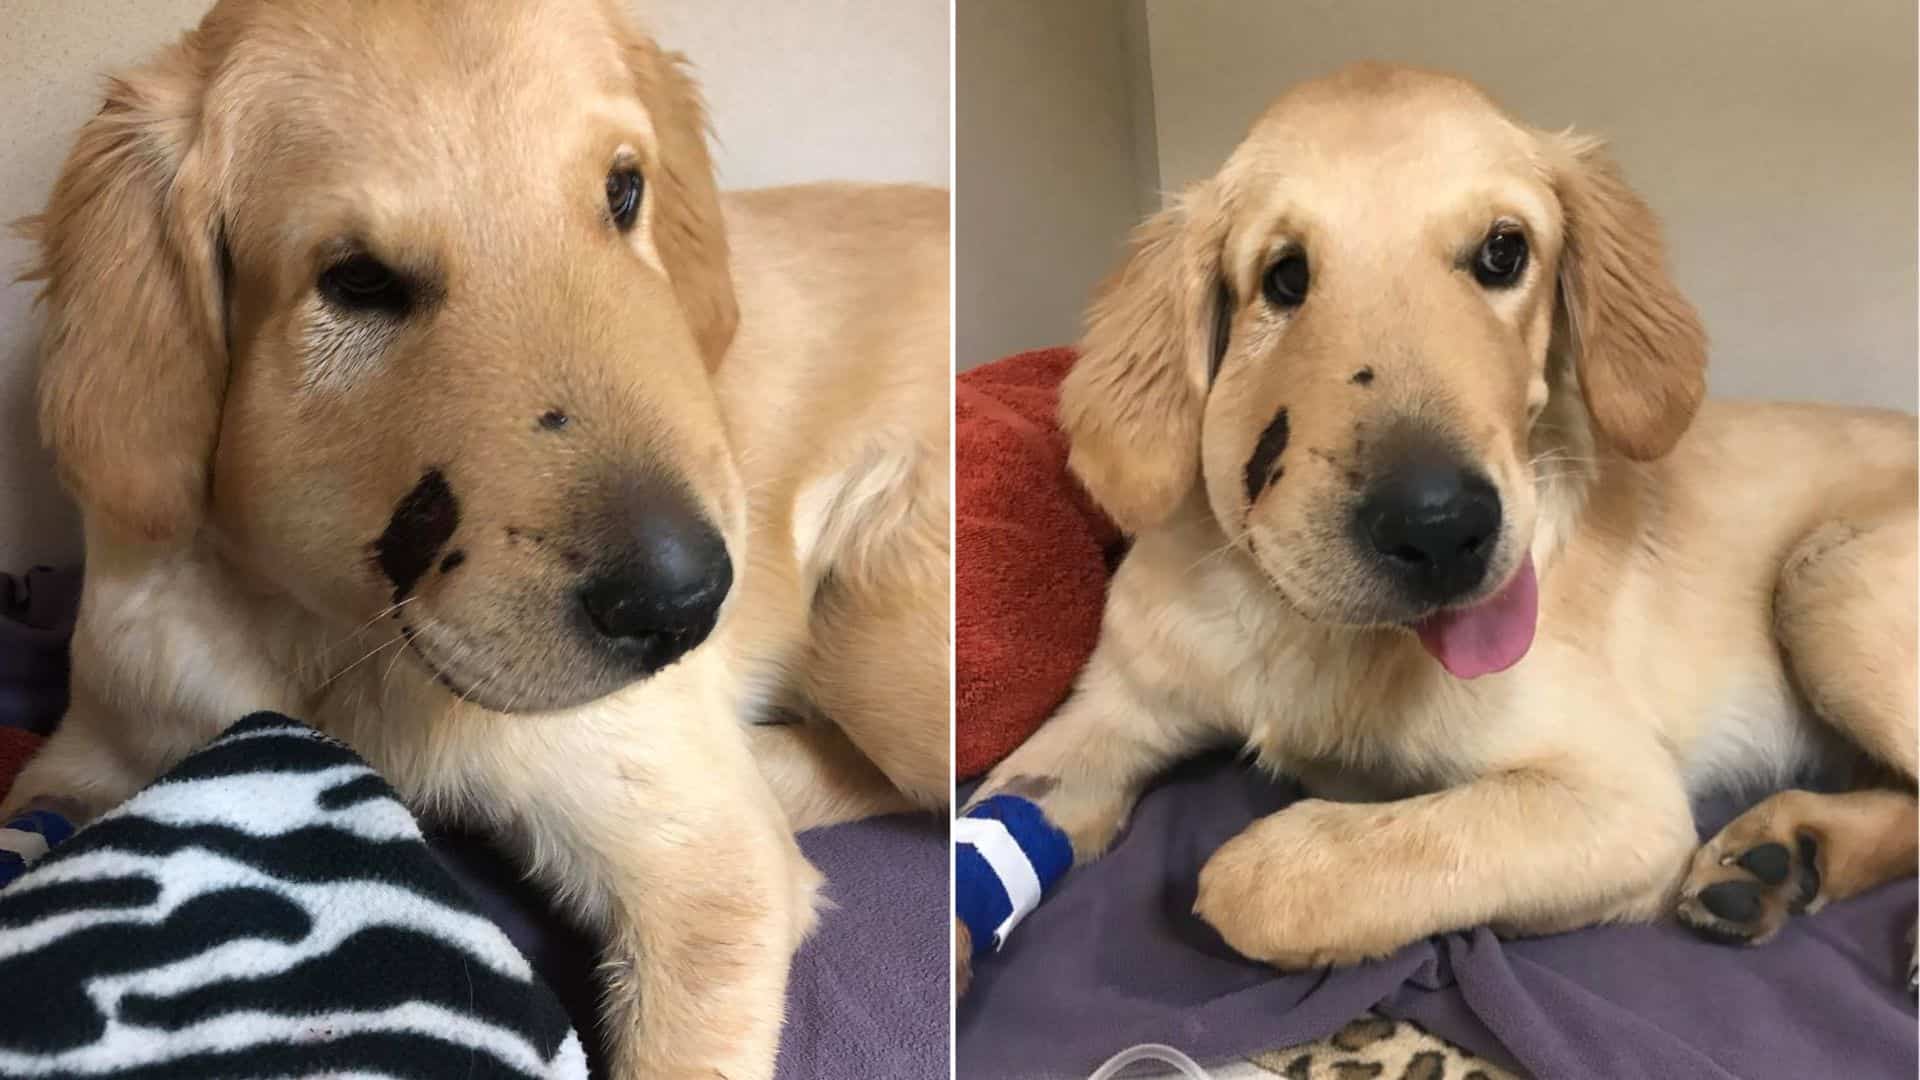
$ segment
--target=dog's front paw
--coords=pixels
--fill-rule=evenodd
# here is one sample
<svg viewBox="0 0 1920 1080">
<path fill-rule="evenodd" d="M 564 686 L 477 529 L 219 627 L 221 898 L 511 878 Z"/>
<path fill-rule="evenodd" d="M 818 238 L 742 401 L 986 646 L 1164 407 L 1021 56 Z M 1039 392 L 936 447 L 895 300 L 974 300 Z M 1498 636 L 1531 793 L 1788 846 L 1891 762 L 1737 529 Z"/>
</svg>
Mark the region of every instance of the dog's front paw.
<svg viewBox="0 0 1920 1080">
<path fill-rule="evenodd" d="M 1321 827 L 1321 819 L 1339 812 L 1339 805 L 1309 800 L 1258 822 L 1217 850 L 1202 870 L 1194 913 L 1216 930 L 1231 948 L 1246 956 L 1287 970 L 1349 965 L 1390 954 L 1413 938 L 1392 928 L 1392 899 L 1371 894 L 1360 868 L 1343 866 L 1335 843 Z"/>
<path fill-rule="evenodd" d="M 1737 819 L 1696 852 L 1681 890 L 1677 910 L 1679 919 L 1703 937 L 1727 944 L 1758 945 L 1773 939 L 1795 913 L 1817 910 L 1822 902 L 1818 843 L 1811 833 L 1793 830 L 1790 815 L 1751 811 Z"/>
</svg>

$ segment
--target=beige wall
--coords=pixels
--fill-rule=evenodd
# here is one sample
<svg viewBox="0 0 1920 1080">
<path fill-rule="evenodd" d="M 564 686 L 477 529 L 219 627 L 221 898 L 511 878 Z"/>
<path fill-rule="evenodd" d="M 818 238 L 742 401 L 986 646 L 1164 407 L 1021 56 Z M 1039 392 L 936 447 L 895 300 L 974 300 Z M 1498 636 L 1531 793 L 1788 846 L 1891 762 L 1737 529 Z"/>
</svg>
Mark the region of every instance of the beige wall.
<svg viewBox="0 0 1920 1080">
<path fill-rule="evenodd" d="M 949 175 L 948 7 L 944 0 L 813 0 L 775 5 L 751 0 L 636 0 L 636 8 L 665 43 L 694 57 L 713 110 L 722 182 L 735 187 L 834 177 L 946 183 Z M 38 210 L 74 131 L 97 107 L 100 74 L 138 60 L 189 27 L 208 6 L 207 0 L 3 0 L 0 29 L 0 222 Z M 11 282 L 27 253 L 10 233 L 0 241 L 0 357 L 0 572 L 78 556 L 78 527 L 37 446 L 30 400 L 37 319 L 30 313 L 31 289 Z"/>
<path fill-rule="evenodd" d="M 1148 127 L 1137 154 L 1135 103 L 1146 59 L 1139 20 L 1130 38 L 1127 4 L 1109 0 L 959 0 L 956 15 L 956 364 L 966 368 L 1022 349 L 1070 343 L 1078 336 L 1080 309 L 1144 206 L 1142 174 L 1156 167 Z"/>
<path fill-rule="evenodd" d="M 1600 0 L 1523 3 L 1499 0 L 1410 3 L 1405 0 L 1147 0 L 1160 172 L 1169 190 L 1213 171 L 1267 101 L 1287 84 L 1357 58 L 1400 60 L 1457 70 L 1480 82 L 1524 119 L 1544 127 L 1573 125 L 1609 136 L 1629 177 L 1666 221 L 1676 274 L 1702 311 L 1714 342 L 1713 389 L 1720 394 L 1807 398 L 1916 407 L 1916 21 L 1914 0 Z"/>
</svg>

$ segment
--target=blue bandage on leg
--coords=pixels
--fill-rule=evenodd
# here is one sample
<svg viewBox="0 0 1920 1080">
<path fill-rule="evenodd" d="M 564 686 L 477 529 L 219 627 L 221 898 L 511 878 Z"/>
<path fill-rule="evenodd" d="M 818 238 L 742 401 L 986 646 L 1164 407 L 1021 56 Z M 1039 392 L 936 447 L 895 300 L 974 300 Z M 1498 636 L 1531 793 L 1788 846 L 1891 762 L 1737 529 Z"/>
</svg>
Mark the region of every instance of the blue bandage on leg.
<svg viewBox="0 0 1920 1080">
<path fill-rule="evenodd" d="M 28 866 L 72 835 L 74 829 L 67 817 L 49 810 L 37 809 L 23 812 L 0 827 L 0 886 L 4 886 L 24 874 Z"/>
<path fill-rule="evenodd" d="M 1065 833 L 1047 821 L 1037 804 L 1018 796 L 999 794 L 982 801 L 954 823 L 956 915 L 969 930 L 975 957 L 989 946 L 999 950 L 1015 925 L 1037 906 L 1045 894 L 1072 866 L 1072 846 Z"/>
</svg>

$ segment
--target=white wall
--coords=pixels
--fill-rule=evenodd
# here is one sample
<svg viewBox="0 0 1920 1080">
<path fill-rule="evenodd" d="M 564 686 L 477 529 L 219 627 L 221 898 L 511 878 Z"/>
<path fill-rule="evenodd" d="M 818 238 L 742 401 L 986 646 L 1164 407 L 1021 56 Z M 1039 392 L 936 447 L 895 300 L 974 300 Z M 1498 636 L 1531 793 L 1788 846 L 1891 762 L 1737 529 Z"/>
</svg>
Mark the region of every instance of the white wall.
<svg viewBox="0 0 1920 1080">
<path fill-rule="evenodd" d="M 714 116 L 721 181 L 731 188 L 824 178 L 948 182 L 949 173 L 949 15 L 946 0 L 804 0 L 776 5 L 753 0 L 635 0 L 636 9 L 664 43 L 693 57 Z M 139 60 L 197 21 L 209 0 L 2 0 L 0 9 L 0 191 L 0 223 L 39 210 L 74 132 L 98 107 L 101 74 Z M 0 237 L 0 572 L 79 556 L 77 522 L 40 452 L 30 407 L 38 320 L 30 313 L 32 289 L 10 281 L 27 259 L 25 246 L 10 234 Z"/>
<path fill-rule="evenodd" d="M 950 183 L 950 13 L 948 0 L 634 0 L 634 8 L 663 44 L 689 54 L 705 89 L 717 136 L 717 166 L 722 183 L 732 189 L 825 178 Z"/>
<path fill-rule="evenodd" d="M 1285 86 L 1357 58 L 1379 58 L 1456 70 L 1478 81 L 1521 118 L 1546 127 L 1572 125 L 1608 136 L 1628 176 L 1664 219 L 1679 283 L 1699 306 L 1714 342 L 1712 387 L 1718 394 L 1804 398 L 1916 407 L 1916 9 L 1913 0 L 1553 0 L 1448 0 L 1444 4 L 1379 0 L 1147 0 L 1160 172 L 1168 190 L 1213 172 L 1267 102 Z"/>
<path fill-rule="evenodd" d="M 1145 78 L 1144 18 L 1117 0 L 959 0 L 956 13 L 956 365 L 965 368 L 1023 349 L 1069 343 L 1079 335 L 1080 310 L 1093 286 L 1109 267 L 1126 230 L 1152 203 L 1142 195 L 1154 186 L 1141 177 L 1158 166 L 1151 142 L 1150 84 Z"/>
</svg>

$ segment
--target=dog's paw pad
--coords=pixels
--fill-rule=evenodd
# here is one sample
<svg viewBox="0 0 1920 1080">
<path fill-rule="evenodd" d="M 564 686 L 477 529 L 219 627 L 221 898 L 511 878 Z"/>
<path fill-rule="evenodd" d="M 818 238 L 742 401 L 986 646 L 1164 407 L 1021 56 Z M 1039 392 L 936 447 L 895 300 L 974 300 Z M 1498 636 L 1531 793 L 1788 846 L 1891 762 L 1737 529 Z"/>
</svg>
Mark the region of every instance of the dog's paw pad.
<svg viewBox="0 0 1920 1080">
<path fill-rule="evenodd" d="M 1820 889 L 1817 842 L 1807 833 L 1793 838 L 1792 846 L 1777 840 L 1740 844 L 1738 821 L 1700 851 L 1683 886 L 1678 911 L 1679 918 L 1703 938 L 1725 944 L 1757 945 L 1771 939 L 1792 915 L 1803 912 L 1816 903 Z"/>
<path fill-rule="evenodd" d="M 1761 886 L 1751 881 L 1722 881 L 1706 887 L 1700 891 L 1698 898 L 1702 906 L 1717 918 L 1737 923 L 1750 923 L 1761 916 L 1763 907 Z"/>
<path fill-rule="evenodd" d="M 1778 885 L 1786 880 L 1791 869 L 1792 857 L 1787 847 L 1782 843 L 1770 842 L 1755 846 L 1738 857 L 1735 862 L 1766 885 Z"/>
</svg>

